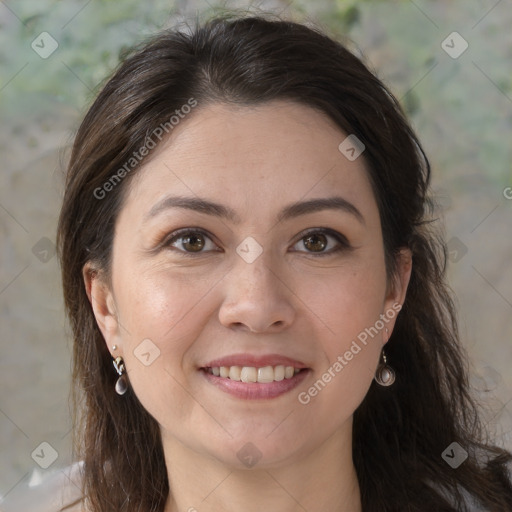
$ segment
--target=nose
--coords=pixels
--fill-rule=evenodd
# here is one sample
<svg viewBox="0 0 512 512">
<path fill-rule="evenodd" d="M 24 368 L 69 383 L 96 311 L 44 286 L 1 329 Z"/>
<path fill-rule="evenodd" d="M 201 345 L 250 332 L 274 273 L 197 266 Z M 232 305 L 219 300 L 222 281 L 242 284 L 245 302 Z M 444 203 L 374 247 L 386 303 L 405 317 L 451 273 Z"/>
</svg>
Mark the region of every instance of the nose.
<svg viewBox="0 0 512 512">
<path fill-rule="evenodd" d="M 262 255 L 251 264 L 240 259 L 232 270 L 225 278 L 225 297 L 219 311 L 219 321 L 226 327 L 262 333 L 267 332 L 277 332 L 287 328 L 293 323 L 296 313 L 293 303 L 293 293 L 277 266 L 270 267 L 271 262 Z"/>
</svg>

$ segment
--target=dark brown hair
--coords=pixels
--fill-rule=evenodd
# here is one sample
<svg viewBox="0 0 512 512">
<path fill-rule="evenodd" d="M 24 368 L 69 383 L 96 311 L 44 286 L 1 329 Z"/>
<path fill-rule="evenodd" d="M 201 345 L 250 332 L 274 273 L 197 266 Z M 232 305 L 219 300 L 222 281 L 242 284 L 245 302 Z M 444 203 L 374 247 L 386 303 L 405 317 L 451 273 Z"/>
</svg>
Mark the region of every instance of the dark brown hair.
<svg viewBox="0 0 512 512">
<path fill-rule="evenodd" d="M 395 98 L 355 55 L 318 29 L 268 16 L 225 15 L 215 18 L 189 31 L 164 31 L 129 54 L 95 99 L 76 135 L 66 178 L 65 195 L 58 225 L 58 244 L 65 302 L 74 337 L 74 379 L 77 419 L 75 428 L 77 456 L 84 461 L 84 493 L 88 507 L 95 512 L 163 511 L 169 489 L 158 423 L 146 411 L 130 389 L 121 399 L 114 393 L 115 375 L 110 354 L 96 322 L 83 285 L 82 268 L 90 260 L 100 272 L 109 275 L 114 229 L 129 184 L 140 165 L 127 172 L 102 199 L 97 192 L 147 141 L 147 137 L 193 97 L 199 110 L 207 103 L 217 102 L 244 106 L 282 99 L 313 107 L 331 118 L 346 134 L 354 134 L 366 145 L 364 156 L 379 209 L 389 278 L 395 276 L 395 257 L 401 247 L 409 247 L 413 255 L 413 268 L 407 296 L 386 351 L 398 379 L 389 389 L 373 384 L 354 415 L 353 454 L 365 512 L 422 512 L 466 510 L 462 500 L 465 492 L 489 512 L 512 511 L 512 486 L 506 466 L 512 455 L 488 441 L 469 383 L 467 358 L 459 340 L 454 306 L 445 282 L 446 248 L 432 227 L 432 203 L 428 195 L 430 164 Z M 440 455 L 454 441 L 468 451 L 468 459 L 455 470 Z"/>
</svg>

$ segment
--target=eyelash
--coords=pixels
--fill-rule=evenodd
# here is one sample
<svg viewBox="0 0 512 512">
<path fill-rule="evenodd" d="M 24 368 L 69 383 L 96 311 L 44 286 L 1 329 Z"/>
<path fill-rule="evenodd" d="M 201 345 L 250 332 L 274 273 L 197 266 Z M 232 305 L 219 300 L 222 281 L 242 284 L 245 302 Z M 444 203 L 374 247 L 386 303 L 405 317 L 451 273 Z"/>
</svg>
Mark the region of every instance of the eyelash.
<svg viewBox="0 0 512 512">
<path fill-rule="evenodd" d="M 351 247 L 345 236 L 334 230 L 326 228 L 313 228 L 300 233 L 298 240 L 292 245 L 295 245 L 308 236 L 313 235 L 320 234 L 334 238 L 338 242 L 337 246 L 327 251 L 318 252 L 310 251 L 293 251 L 296 252 L 305 252 L 316 257 L 325 257 L 341 251 L 351 249 Z M 172 247 L 171 244 L 188 235 L 199 234 L 213 241 L 211 236 L 207 232 L 200 228 L 185 228 L 172 232 L 161 245 L 161 246 L 165 248 L 175 249 L 182 255 L 186 257 L 191 257 L 203 254 L 208 251 L 199 251 L 195 253 L 190 251 L 186 251 Z"/>
</svg>

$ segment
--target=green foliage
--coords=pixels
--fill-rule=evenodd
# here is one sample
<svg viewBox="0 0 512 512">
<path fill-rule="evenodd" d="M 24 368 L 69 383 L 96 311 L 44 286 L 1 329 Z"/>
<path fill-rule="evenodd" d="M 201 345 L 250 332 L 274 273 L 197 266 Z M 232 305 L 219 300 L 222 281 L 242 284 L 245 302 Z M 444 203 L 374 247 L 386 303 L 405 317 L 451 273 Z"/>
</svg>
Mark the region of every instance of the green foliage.
<svg viewBox="0 0 512 512">
<path fill-rule="evenodd" d="M 2 78 L 0 84 L 0 110 L 13 113 L 20 111 L 44 108 L 44 103 L 64 103 L 75 108 L 83 108 L 84 98 L 92 98 L 96 87 L 118 64 L 120 51 L 129 47 L 161 28 L 171 14 L 172 2 L 161 0 L 142 2 L 135 0 L 125 0 L 121 3 L 107 0 L 80 1 L 76 0 L 36 2 L 32 0 L 19 0 L 9 6 L 13 12 L 7 10 L 2 18 L 0 30 L 0 62 L 2 66 Z M 31 49 L 31 42 L 43 32 L 48 32 L 59 44 L 57 49 L 48 59 L 42 59 Z"/>
<path fill-rule="evenodd" d="M 333 0 L 325 1 L 294 0 L 292 15 L 298 21 L 315 21 L 333 36 L 341 38 L 367 62 L 401 102 L 403 108 L 431 145 L 449 137 L 455 143 L 439 157 L 438 167 L 442 170 L 454 161 L 463 162 L 469 158 L 472 165 L 485 169 L 491 180 L 510 183 L 512 152 L 509 140 L 504 141 L 504 134 L 510 134 L 512 121 L 512 76 L 504 59 L 512 53 L 512 33 L 508 29 L 512 16 L 499 7 L 478 23 L 486 11 L 478 0 L 461 0 L 449 3 L 438 0 Z M 120 2 L 109 0 L 10 0 L 0 5 L 0 113 L 3 118 L 62 107 L 83 111 L 94 96 L 98 88 L 118 64 L 120 56 L 135 44 L 171 23 L 176 12 L 174 2 L 167 0 L 124 0 Z M 468 40 L 469 48 L 460 58 L 453 60 L 441 48 L 441 41 L 455 29 Z M 31 42 L 43 32 L 49 32 L 60 46 L 48 59 L 41 59 L 31 47 Z M 229 3 L 215 1 L 203 3 L 199 14 L 202 19 L 229 9 Z"/>
</svg>

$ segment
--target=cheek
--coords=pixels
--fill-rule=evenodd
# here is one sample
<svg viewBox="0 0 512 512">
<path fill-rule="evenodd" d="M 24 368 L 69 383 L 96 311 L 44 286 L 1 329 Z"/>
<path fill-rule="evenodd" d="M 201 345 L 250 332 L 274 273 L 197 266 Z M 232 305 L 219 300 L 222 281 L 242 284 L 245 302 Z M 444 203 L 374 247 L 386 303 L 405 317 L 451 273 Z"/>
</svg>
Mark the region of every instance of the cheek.
<svg viewBox="0 0 512 512">
<path fill-rule="evenodd" d="M 385 280 L 381 280 L 379 271 L 372 274 L 368 272 L 357 271 L 341 274 L 326 286 L 326 295 L 316 294 L 317 310 L 321 312 L 320 317 L 328 329 L 319 327 L 317 332 L 318 348 L 322 355 L 317 366 L 314 377 L 307 386 L 300 389 L 299 403 L 306 409 L 305 413 L 314 423 L 316 418 L 323 418 L 322 432 L 328 435 L 346 421 L 354 412 L 364 399 L 372 383 L 381 350 L 383 330 L 380 323 L 376 326 L 381 317 L 385 290 Z"/>
<path fill-rule="evenodd" d="M 140 274 L 138 278 L 120 286 L 119 302 L 128 334 L 127 341 L 132 346 L 144 338 L 150 338 L 163 351 L 183 348 L 180 342 L 186 332 L 200 330 L 202 318 L 200 313 L 202 299 L 213 288 L 215 281 L 211 278 L 193 280 L 176 276 L 174 272 L 156 270 Z"/>
<path fill-rule="evenodd" d="M 204 329 L 215 309 L 215 305 L 211 299 L 215 286 L 222 276 L 212 272 L 206 275 L 190 277 L 168 268 L 158 267 L 146 271 L 131 273 L 136 275 L 134 279 L 123 279 L 120 272 L 117 279 L 116 296 L 122 324 L 121 330 L 125 363 L 129 376 L 130 384 L 144 407 L 151 415 L 160 420 L 169 417 L 168 405 L 172 403 L 173 417 L 176 421 L 184 421 L 193 413 L 194 403 L 187 392 L 189 385 L 186 374 L 190 369 L 190 354 L 196 340 Z"/>
<path fill-rule="evenodd" d="M 386 273 L 382 258 L 367 257 L 359 259 L 321 279 L 305 279 L 302 285 L 303 289 L 302 295 L 308 299 L 304 301 L 318 315 L 328 329 L 328 350 L 331 355 L 337 353 L 350 345 L 350 341 L 357 338 L 360 333 L 373 326 L 379 319 L 383 311 L 386 293 Z"/>
<path fill-rule="evenodd" d="M 119 316 L 123 355 L 131 384 L 139 399 L 151 414 L 155 414 L 154 408 L 157 403 L 155 389 L 158 382 L 159 399 L 177 386 L 176 380 L 182 381 L 178 371 L 188 348 L 187 343 L 195 330 L 200 329 L 200 323 L 197 314 L 191 314 L 197 307 L 198 297 L 202 296 L 199 288 L 178 286 L 167 277 L 148 273 L 138 273 L 134 279 L 123 279 L 119 274 L 116 298 Z M 179 402 L 175 394 L 172 402 Z"/>
<path fill-rule="evenodd" d="M 383 310 L 386 291 L 386 275 L 383 257 L 369 257 L 365 258 L 361 257 L 357 262 L 334 273 L 322 280 L 317 279 L 303 282 L 303 295 L 309 289 L 315 292 L 309 294 L 307 303 L 311 310 L 318 313 L 318 345 L 323 354 L 316 377 L 323 381 L 307 395 L 313 396 L 317 393 L 324 395 L 319 402 L 344 404 L 340 411 L 355 409 L 363 399 L 372 381 L 382 346 L 383 335 L 387 323 L 382 321 Z"/>
</svg>

